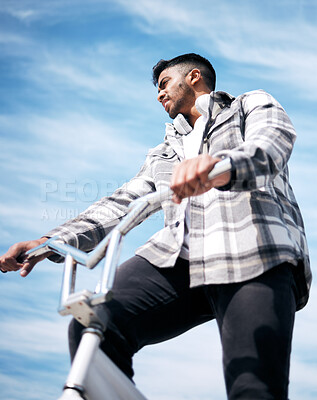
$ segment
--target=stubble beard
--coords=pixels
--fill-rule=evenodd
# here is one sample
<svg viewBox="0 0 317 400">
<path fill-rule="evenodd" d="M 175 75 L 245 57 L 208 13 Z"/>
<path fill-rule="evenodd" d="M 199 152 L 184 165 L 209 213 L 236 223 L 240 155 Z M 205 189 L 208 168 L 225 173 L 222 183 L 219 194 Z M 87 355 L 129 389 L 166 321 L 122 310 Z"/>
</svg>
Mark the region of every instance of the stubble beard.
<svg viewBox="0 0 317 400">
<path fill-rule="evenodd" d="M 190 108 L 189 107 L 188 105 L 192 103 L 193 99 L 195 99 L 194 92 L 192 88 L 188 86 L 186 82 L 183 82 L 179 84 L 179 86 L 178 90 L 175 94 L 176 100 L 172 104 L 171 108 L 168 112 L 170 118 L 175 119 L 176 116 L 180 113 L 181 113 L 186 117 L 187 117 L 186 112 L 183 111 Z"/>
</svg>

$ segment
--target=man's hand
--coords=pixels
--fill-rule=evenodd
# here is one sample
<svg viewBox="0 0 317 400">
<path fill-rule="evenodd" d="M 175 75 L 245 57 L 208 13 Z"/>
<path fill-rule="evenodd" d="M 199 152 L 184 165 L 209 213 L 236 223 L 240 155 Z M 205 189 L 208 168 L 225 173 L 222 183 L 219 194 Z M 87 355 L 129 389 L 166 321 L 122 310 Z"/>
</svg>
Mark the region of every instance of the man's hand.
<svg viewBox="0 0 317 400">
<path fill-rule="evenodd" d="M 174 193 L 172 199 L 177 204 L 181 203 L 182 199 L 187 197 L 201 194 L 209 190 L 214 187 L 218 187 L 223 186 L 229 183 L 231 178 L 231 172 L 226 172 L 209 181 L 208 178 L 209 173 L 214 167 L 217 162 L 222 160 L 218 158 L 214 158 L 207 154 L 203 154 L 191 159 L 185 160 L 176 166 L 174 169 L 170 187 Z"/>
<path fill-rule="evenodd" d="M 17 243 L 11 246 L 7 252 L 2 256 L 0 258 L 0 268 L 1 272 L 16 271 L 20 270 L 20 275 L 25 278 L 32 270 L 35 265 L 40 261 L 46 258 L 48 255 L 44 255 L 32 258 L 30 261 L 24 261 L 26 257 L 25 253 L 29 250 L 47 241 L 47 238 L 41 238 L 41 239 L 22 242 Z"/>
</svg>

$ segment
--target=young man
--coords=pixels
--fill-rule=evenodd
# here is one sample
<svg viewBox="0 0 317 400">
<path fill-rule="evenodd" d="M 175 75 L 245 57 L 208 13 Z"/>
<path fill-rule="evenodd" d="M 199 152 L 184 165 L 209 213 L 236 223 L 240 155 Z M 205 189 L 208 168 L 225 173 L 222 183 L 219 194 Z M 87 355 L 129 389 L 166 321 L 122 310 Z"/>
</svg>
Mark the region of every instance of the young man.
<svg viewBox="0 0 317 400">
<path fill-rule="evenodd" d="M 302 218 L 289 182 L 287 164 L 295 138 L 295 131 L 284 110 L 276 100 L 262 90 L 250 92 L 235 98 L 224 92 L 215 92 L 215 72 L 209 61 L 197 54 L 186 54 L 167 61 L 161 60 L 153 69 L 153 81 L 158 87 L 158 100 L 173 120 L 173 124 L 167 124 L 164 142 L 150 151 L 139 173 L 110 197 L 101 199 L 76 218 L 53 230 L 39 240 L 14 244 L 0 260 L 1 271 L 21 270 L 21 276 L 26 276 L 41 258 L 23 264 L 16 260 L 20 255 L 54 235 L 59 235 L 65 242 L 87 251 L 93 249 L 120 219 L 126 214 L 129 203 L 136 198 L 170 185 L 174 192 L 173 202 L 163 202 L 162 207 L 165 214 L 165 227 L 155 235 L 118 269 L 114 287 L 114 300 L 100 306 L 107 310 L 109 321 L 102 348 L 129 378 L 133 376 L 132 357 L 143 346 L 168 339 L 208 320 L 216 319 L 219 328 L 223 350 L 223 363 L 228 399 L 287 399 L 291 343 L 295 311 L 306 305 L 311 278 L 308 254 Z M 231 159 L 232 170 L 208 182 L 207 176 L 217 162 L 226 157 Z M 70 352 L 74 358 L 83 327 L 73 319 L 69 330 Z M 58 256 L 51 256 L 52 261 L 60 261 Z"/>
</svg>

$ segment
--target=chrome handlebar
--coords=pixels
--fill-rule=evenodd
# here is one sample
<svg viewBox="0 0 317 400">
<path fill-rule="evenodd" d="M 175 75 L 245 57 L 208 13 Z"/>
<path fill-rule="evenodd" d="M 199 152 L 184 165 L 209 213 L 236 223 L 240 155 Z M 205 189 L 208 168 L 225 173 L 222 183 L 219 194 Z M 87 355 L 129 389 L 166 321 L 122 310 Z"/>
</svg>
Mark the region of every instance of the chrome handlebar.
<svg viewBox="0 0 317 400">
<path fill-rule="evenodd" d="M 171 199 L 172 195 L 172 191 L 169 187 L 165 189 L 146 195 L 134 201 L 130 204 L 128 212 L 122 219 L 118 225 L 103 239 L 92 252 L 88 254 L 76 248 L 65 243 L 58 237 L 53 237 L 49 239 L 41 245 L 30 250 L 26 254 L 28 259 L 45 254 L 52 251 L 64 257 L 65 257 L 64 271 L 61 292 L 59 308 L 59 312 L 64 315 L 69 314 L 67 310 L 67 304 L 70 297 L 74 294 L 76 274 L 76 265 L 80 264 L 92 270 L 100 261 L 104 259 L 104 264 L 101 274 L 101 278 L 93 294 L 89 292 L 89 301 L 90 305 L 99 304 L 107 300 L 112 296 L 111 292 L 121 248 L 122 238 L 131 230 L 135 227 L 151 212 L 159 209 L 162 202 Z M 226 158 L 215 165 L 213 169 L 208 176 L 209 180 L 231 170 L 231 162 L 230 158 Z"/>
</svg>

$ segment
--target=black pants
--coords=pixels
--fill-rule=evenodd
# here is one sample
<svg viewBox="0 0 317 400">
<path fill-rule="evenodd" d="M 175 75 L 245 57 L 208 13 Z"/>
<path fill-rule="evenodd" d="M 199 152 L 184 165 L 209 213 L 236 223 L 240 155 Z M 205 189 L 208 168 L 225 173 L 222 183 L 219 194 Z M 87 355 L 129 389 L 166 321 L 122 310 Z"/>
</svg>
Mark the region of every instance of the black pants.
<svg viewBox="0 0 317 400">
<path fill-rule="evenodd" d="M 197 325 L 215 318 L 219 328 L 223 350 L 223 364 L 228 399 L 287 399 L 290 356 L 292 335 L 296 303 L 294 290 L 295 286 L 290 264 L 284 263 L 254 279 L 242 283 L 211 285 L 189 289 L 189 269 L 187 260 L 178 259 L 174 268 L 157 268 L 141 257 L 135 256 L 120 266 L 115 280 L 113 300 L 97 307 L 106 307 L 110 319 L 101 347 L 105 352 L 130 379 L 133 375 L 132 356 L 145 345 L 161 342 L 178 335 Z M 83 326 L 73 319 L 69 329 L 69 339 L 71 358 L 73 358 L 80 341 Z"/>
</svg>

